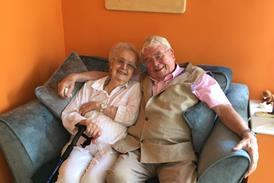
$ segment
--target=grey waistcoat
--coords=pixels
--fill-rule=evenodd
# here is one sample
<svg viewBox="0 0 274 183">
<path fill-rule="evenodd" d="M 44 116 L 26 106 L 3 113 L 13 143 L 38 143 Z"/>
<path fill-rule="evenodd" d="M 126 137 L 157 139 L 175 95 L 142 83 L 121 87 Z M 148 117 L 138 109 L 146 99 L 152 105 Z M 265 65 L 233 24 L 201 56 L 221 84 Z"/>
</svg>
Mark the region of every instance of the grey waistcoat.
<svg viewBox="0 0 274 183">
<path fill-rule="evenodd" d="M 174 79 L 165 90 L 156 96 L 152 96 L 152 81 L 147 77 L 143 80 L 142 85 L 143 95 L 138 119 L 136 123 L 128 129 L 128 133 L 127 137 L 114 144 L 113 148 L 122 153 L 124 153 L 135 150 L 140 148 L 141 154 L 140 161 L 144 163 L 159 163 L 176 162 L 186 160 L 197 160 L 192 146 L 190 130 L 181 115 L 183 111 L 196 104 L 198 100 L 194 94 L 192 94 L 191 85 L 205 73 L 201 68 L 188 64 L 183 73 Z"/>
</svg>

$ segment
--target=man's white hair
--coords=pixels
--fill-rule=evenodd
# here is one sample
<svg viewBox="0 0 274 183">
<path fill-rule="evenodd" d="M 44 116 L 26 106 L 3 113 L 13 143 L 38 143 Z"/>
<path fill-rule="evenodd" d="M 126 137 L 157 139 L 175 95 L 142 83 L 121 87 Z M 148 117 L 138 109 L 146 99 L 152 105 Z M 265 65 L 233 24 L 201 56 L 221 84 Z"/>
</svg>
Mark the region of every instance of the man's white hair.
<svg viewBox="0 0 274 183">
<path fill-rule="evenodd" d="M 155 36 L 151 36 L 146 39 L 143 44 L 143 46 L 141 50 L 141 57 L 143 57 L 144 50 L 149 47 L 155 47 L 160 45 L 166 48 L 167 49 L 172 49 L 171 45 L 170 44 L 166 38 L 159 36 L 153 35 Z"/>
</svg>

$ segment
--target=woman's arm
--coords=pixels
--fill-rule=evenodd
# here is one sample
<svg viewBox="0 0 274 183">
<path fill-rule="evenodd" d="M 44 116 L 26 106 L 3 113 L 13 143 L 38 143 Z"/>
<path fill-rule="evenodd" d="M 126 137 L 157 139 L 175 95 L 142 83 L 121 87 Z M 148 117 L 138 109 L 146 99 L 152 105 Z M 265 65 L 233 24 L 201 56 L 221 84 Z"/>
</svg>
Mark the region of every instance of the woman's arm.
<svg viewBox="0 0 274 183">
<path fill-rule="evenodd" d="M 139 106 L 141 98 L 140 83 L 135 82 L 132 86 L 131 85 L 129 91 L 122 96 L 123 97 L 118 99 L 127 100 L 125 105 L 116 107 L 114 106 L 107 106 L 107 108 L 103 110 L 100 110 L 100 106 L 97 110 L 102 115 L 98 115 L 95 119 L 91 119 L 93 123 L 98 125 L 100 128 L 100 135 L 97 139 L 98 142 L 112 144 L 125 137 L 126 133 L 127 126 L 133 125 L 138 115 L 139 110 Z M 115 112 L 111 112 L 112 109 L 115 109 Z M 89 106 L 94 106 L 97 104 L 92 104 Z M 90 110 L 86 110 L 87 113 Z M 118 120 L 115 119 L 117 118 Z"/>
<path fill-rule="evenodd" d="M 118 106 L 115 115 L 114 120 L 119 123 L 125 126 L 130 126 L 134 124 L 139 114 L 139 111 L 142 94 L 141 93 L 141 87 L 139 82 L 136 82 L 132 87 L 130 91 L 127 103 L 127 105 L 123 106 Z"/>
<path fill-rule="evenodd" d="M 75 125 L 81 121 L 87 119 L 87 118 L 82 115 L 81 114 L 79 111 L 79 107 L 84 103 L 88 101 L 88 97 L 87 96 L 91 93 L 90 89 L 91 88 L 86 86 L 91 84 L 88 83 L 90 82 L 86 82 L 80 90 L 63 111 L 61 116 L 63 125 L 71 134 L 74 134 L 75 130 L 76 130 Z"/>
<path fill-rule="evenodd" d="M 105 107 L 99 102 L 92 101 L 84 104 L 81 106 L 79 111 L 83 116 L 88 112 L 92 110 L 95 110 L 102 113 L 110 118 L 116 122 L 120 123 L 125 126 L 131 126 L 135 121 L 138 115 L 139 108 L 141 97 L 140 83 L 136 82 L 131 86 L 130 90 L 126 93 L 124 97 L 128 97 L 127 100 L 127 104 L 123 106 L 106 105 Z"/>
</svg>

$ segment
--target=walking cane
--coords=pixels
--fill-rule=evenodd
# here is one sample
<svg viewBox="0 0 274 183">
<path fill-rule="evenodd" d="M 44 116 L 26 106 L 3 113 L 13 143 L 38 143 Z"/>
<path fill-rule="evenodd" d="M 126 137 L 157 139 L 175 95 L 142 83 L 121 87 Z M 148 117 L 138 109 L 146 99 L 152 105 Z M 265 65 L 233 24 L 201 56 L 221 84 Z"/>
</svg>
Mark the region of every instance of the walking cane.
<svg viewBox="0 0 274 183">
<path fill-rule="evenodd" d="M 55 168 L 50 176 L 47 181 L 47 183 L 52 183 L 55 176 L 63 162 L 67 159 L 80 137 L 82 136 L 86 139 L 82 145 L 82 147 L 86 147 L 85 146 L 90 144 L 91 138 L 84 134 L 82 133 L 86 130 L 86 126 L 78 124 L 76 124 L 76 127 L 78 127 L 78 131 L 77 133 L 72 140 L 72 141 L 68 146 L 65 151 L 61 156 Z"/>
</svg>

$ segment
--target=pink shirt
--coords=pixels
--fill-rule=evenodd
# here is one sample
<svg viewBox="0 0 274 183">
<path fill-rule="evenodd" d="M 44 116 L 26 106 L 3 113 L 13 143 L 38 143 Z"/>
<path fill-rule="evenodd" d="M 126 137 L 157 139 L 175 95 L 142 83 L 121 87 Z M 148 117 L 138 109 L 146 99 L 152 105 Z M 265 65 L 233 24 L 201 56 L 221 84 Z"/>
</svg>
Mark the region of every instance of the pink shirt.
<svg viewBox="0 0 274 183">
<path fill-rule="evenodd" d="M 193 84 L 191 88 L 192 88 L 192 93 L 201 101 L 205 103 L 211 108 L 212 108 L 218 105 L 227 104 L 231 105 L 229 101 L 223 91 L 219 85 L 216 80 L 207 74 L 204 74 L 203 76 L 194 83 Z M 184 69 L 178 65 L 177 64 L 175 70 L 164 78 L 164 80 L 160 81 L 153 80 L 153 95 L 156 95 L 163 90 L 169 86 L 170 81 L 174 78 L 183 73 Z"/>
</svg>

